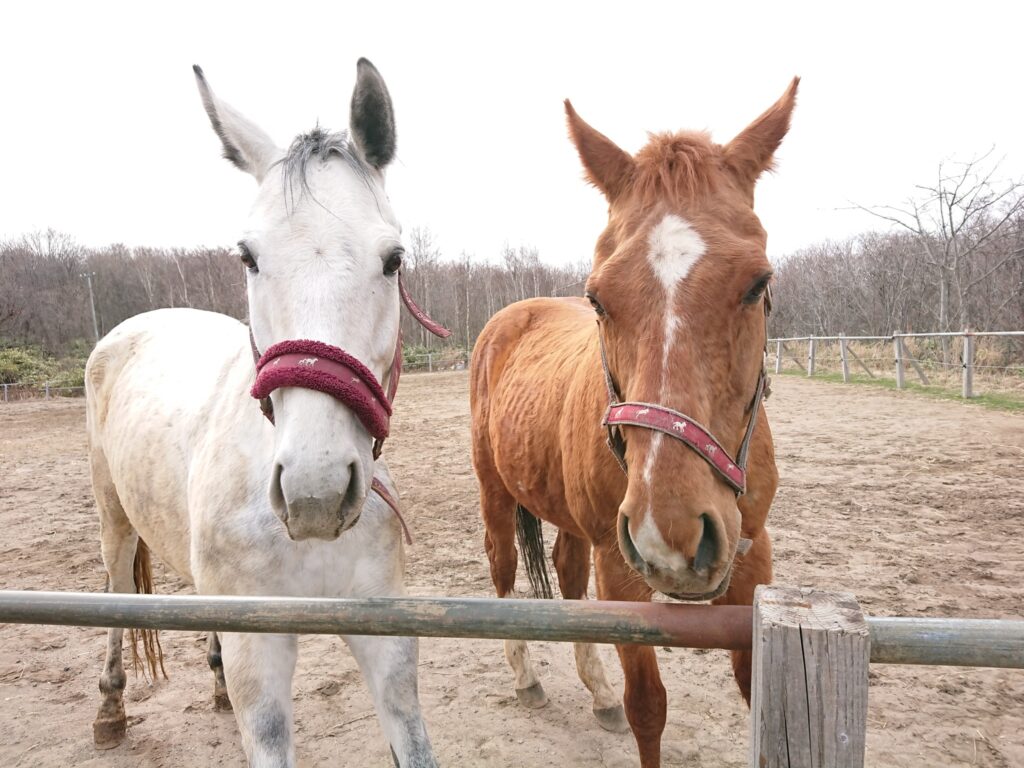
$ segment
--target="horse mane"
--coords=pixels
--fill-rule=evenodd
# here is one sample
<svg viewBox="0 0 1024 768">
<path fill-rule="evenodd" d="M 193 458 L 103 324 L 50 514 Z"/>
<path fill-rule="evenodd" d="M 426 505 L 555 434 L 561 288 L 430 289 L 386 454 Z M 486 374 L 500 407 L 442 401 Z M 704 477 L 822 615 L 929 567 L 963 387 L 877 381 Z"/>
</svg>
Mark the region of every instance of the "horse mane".
<svg viewBox="0 0 1024 768">
<path fill-rule="evenodd" d="M 635 156 L 635 173 L 631 186 L 644 206 L 667 198 L 674 203 L 684 202 L 715 192 L 723 158 L 722 147 L 712 142 L 710 135 L 704 132 L 683 131 L 675 133 L 649 133 L 649 142 Z"/>
<path fill-rule="evenodd" d="M 293 202 L 296 187 L 304 194 L 311 193 L 307 175 L 310 162 L 316 157 L 325 160 L 333 155 L 340 158 L 372 189 L 370 169 L 353 143 L 347 131 L 331 132 L 318 126 L 308 133 L 301 134 L 294 139 L 284 157 L 277 162 L 281 167 L 286 199 L 290 196 Z"/>
</svg>

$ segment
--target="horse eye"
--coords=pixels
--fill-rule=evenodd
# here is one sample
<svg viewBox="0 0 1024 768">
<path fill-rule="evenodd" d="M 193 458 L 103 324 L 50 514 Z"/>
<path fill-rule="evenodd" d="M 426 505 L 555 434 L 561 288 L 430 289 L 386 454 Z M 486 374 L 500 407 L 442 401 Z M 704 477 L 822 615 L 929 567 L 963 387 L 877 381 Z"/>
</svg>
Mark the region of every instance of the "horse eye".
<svg viewBox="0 0 1024 768">
<path fill-rule="evenodd" d="M 392 276 L 401 268 L 404 251 L 402 248 L 396 248 L 390 253 L 385 262 L 383 272 L 387 276 Z"/>
<path fill-rule="evenodd" d="M 588 292 L 585 296 L 598 316 L 604 316 L 606 313 L 603 307 L 594 295 Z"/>
<path fill-rule="evenodd" d="M 241 261 L 250 272 L 254 273 L 258 273 L 258 266 L 256 261 L 248 247 L 243 243 L 241 241 L 238 245 Z"/>
<path fill-rule="evenodd" d="M 767 288 L 770 278 L 764 278 L 756 283 L 746 294 L 742 300 L 744 304 L 754 304 L 761 298 Z"/>
</svg>

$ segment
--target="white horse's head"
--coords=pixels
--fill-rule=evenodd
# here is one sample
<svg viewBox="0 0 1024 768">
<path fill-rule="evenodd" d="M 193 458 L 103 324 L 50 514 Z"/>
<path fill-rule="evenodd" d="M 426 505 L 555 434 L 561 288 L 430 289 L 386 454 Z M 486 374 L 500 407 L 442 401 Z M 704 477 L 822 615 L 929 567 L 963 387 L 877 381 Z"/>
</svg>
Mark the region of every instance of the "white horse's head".
<svg viewBox="0 0 1024 768">
<path fill-rule="evenodd" d="M 399 330 L 399 300 L 397 273 L 403 256 L 399 225 L 384 191 L 384 171 L 395 155 L 396 137 L 392 104 L 384 80 L 369 61 L 360 59 L 352 98 L 349 131 L 333 134 L 317 129 L 294 140 L 287 152 L 276 145 L 265 132 L 214 95 L 198 66 L 195 72 L 203 103 L 228 160 L 257 179 L 259 190 L 238 248 L 246 270 L 251 330 L 261 352 L 282 341 L 309 339 L 335 346 L 362 362 L 381 383 L 390 372 Z M 271 393 L 276 424 L 274 466 L 269 491 L 271 503 L 293 539 L 333 539 L 356 522 L 371 484 L 374 465 L 371 436 L 355 413 L 332 396 L 305 388 L 286 386 Z"/>
</svg>

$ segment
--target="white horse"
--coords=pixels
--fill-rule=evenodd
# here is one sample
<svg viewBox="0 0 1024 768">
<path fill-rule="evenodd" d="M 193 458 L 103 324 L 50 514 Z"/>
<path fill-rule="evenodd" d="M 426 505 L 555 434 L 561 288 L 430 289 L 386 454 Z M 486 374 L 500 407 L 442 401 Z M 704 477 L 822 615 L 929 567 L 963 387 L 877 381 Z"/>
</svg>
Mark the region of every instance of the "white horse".
<svg viewBox="0 0 1024 768">
<path fill-rule="evenodd" d="M 377 461 L 365 414 L 343 397 L 285 382 L 270 395 L 276 426 L 264 417 L 249 392 L 255 377 L 253 353 L 290 340 L 316 340 L 345 357 L 347 374 L 364 364 L 374 381 L 397 380 L 396 357 L 399 329 L 400 227 L 383 189 L 385 169 L 396 153 L 393 109 L 385 83 L 370 61 L 358 62 L 348 133 L 328 134 L 318 129 L 296 139 L 287 151 L 278 148 L 264 132 L 214 95 L 197 66 L 195 72 L 202 100 L 227 159 L 256 178 L 260 188 L 239 248 L 246 271 L 252 342 L 246 325 L 223 315 L 187 309 L 158 310 L 126 320 L 97 345 L 86 366 L 87 414 L 92 480 L 100 516 L 103 558 L 113 592 L 142 592 L 148 579 L 148 547 L 202 594 L 344 597 L 402 595 L 404 562 L 401 522 L 370 485 L 373 480 L 396 493 L 384 462 Z M 209 653 L 218 703 L 233 705 L 246 756 L 252 766 L 294 766 L 291 688 L 297 645 L 295 635 L 213 634 Z M 344 636 L 365 678 L 397 766 L 436 766 L 417 697 L 417 639 Z M 126 735 L 121 629 L 110 632 L 101 683 L 102 703 L 93 729 L 97 747 L 115 747 Z"/>
</svg>

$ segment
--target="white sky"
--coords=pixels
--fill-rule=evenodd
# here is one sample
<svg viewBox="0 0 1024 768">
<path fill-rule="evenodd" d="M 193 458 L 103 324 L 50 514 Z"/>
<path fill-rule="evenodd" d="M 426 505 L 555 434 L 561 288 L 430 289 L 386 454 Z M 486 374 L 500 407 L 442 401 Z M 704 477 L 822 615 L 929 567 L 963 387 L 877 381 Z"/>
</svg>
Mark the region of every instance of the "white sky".
<svg viewBox="0 0 1024 768">
<path fill-rule="evenodd" d="M 282 3 L 17 2 L 0 7 L 0 238 L 54 226 L 88 245 L 229 245 L 236 242 L 254 193 L 254 181 L 223 161 L 197 94 L 190 66 L 199 62 L 216 92 L 268 131 L 283 146 L 316 123 L 345 128 L 357 57 L 368 56 L 384 75 L 395 103 L 399 134 L 399 160 L 389 173 L 388 190 L 406 233 L 414 226 L 430 227 L 447 258 L 466 250 L 478 259 L 494 259 L 504 244 L 534 244 L 549 263 L 589 260 L 606 213 L 602 198 L 583 183 L 575 151 L 566 138 L 562 99 L 568 96 L 585 119 L 631 152 L 643 145 L 648 130 L 707 128 L 724 143 L 780 96 L 794 73 L 803 77 L 793 128 L 779 153 L 779 171 L 760 184 L 757 209 L 769 233 L 769 255 L 778 256 L 821 239 L 842 237 L 880 224 L 864 214 L 843 209 L 851 203 L 898 203 L 934 176 L 939 159 L 980 154 L 995 145 L 1006 176 L 1024 176 L 1024 130 L 1020 49 L 1024 7 L 1020 3 L 852 2 L 838 11 L 833 3 L 662 3 L 620 2 L 390 3 Z"/>
</svg>

